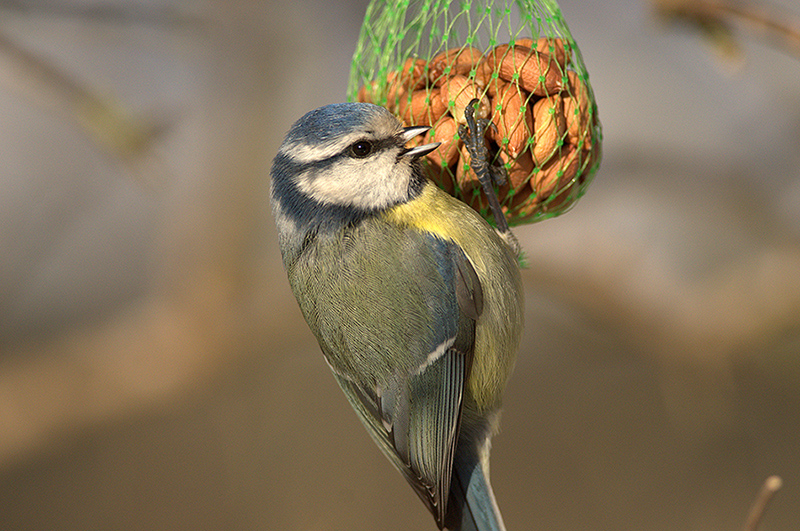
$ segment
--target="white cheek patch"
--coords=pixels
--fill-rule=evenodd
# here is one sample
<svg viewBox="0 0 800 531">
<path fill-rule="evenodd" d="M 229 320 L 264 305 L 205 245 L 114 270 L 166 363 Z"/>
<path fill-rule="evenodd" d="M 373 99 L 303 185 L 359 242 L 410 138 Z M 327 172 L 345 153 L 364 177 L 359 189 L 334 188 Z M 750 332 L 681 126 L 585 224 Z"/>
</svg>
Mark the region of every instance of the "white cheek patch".
<svg viewBox="0 0 800 531">
<path fill-rule="evenodd" d="M 408 199 L 408 189 L 411 176 L 411 168 L 409 164 L 398 163 L 394 153 L 387 152 L 376 158 L 360 159 L 343 159 L 331 168 L 324 171 L 305 171 L 297 177 L 297 187 L 303 193 L 324 204 L 328 204 L 359 208 L 363 210 L 381 209 Z"/>
</svg>

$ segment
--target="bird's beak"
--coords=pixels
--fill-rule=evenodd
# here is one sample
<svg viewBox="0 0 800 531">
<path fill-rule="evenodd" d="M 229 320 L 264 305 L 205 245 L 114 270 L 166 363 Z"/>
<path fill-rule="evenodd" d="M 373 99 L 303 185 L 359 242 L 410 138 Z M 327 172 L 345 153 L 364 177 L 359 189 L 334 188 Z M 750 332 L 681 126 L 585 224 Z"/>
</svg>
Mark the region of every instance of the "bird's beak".
<svg viewBox="0 0 800 531">
<path fill-rule="evenodd" d="M 427 154 L 438 148 L 441 142 L 435 142 L 411 148 L 405 148 L 400 154 L 400 156 L 417 158 Z M 415 137 L 428 131 L 431 128 L 427 126 L 413 126 L 404 128 L 401 137 L 404 143 L 406 143 Z"/>
</svg>

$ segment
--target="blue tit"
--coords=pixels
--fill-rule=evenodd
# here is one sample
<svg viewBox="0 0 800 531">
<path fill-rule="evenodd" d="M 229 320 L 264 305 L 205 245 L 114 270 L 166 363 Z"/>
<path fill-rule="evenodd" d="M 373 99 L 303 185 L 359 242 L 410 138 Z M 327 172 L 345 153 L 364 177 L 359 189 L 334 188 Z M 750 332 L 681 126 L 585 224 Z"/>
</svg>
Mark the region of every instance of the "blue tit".
<svg viewBox="0 0 800 531">
<path fill-rule="evenodd" d="M 489 481 L 490 438 L 497 429 L 502 393 L 513 367 L 523 322 L 522 286 L 517 256 L 506 241 L 470 207 L 445 193 L 425 178 L 418 158 L 438 148 L 438 142 L 409 148 L 405 144 L 430 128 L 405 126 L 384 107 L 362 103 L 333 104 L 309 112 L 292 126 L 274 159 L 271 174 L 271 199 L 284 266 L 293 292 L 337 382 L 378 447 L 405 478 L 432 513 L 439 529 L 489 531 L 505 529 Z"/>
</svg>

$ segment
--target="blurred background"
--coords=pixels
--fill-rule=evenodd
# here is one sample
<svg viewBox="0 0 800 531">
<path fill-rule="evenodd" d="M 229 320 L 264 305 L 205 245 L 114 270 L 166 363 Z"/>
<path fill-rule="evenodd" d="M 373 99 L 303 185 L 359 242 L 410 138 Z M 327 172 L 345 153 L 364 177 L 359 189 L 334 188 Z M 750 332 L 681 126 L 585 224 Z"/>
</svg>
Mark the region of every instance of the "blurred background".
<svg viewBox="0 0 800 531">
<path fill-rule="evenodd" d="M 436 529 L 425 508 L 371 442 L 337 387 L 295 304 L 283 272 L 268 204 L 269 162 L 293 120 L 312 108 L 344 99 L 350 62 L 367 2 L 99 0 L 0 0 L 0 451 L 0 530 L 271 530 Z M 501 433 L 494 440 L 492 479 L 509 530 L 740 530 L 757 491 L 766 476 L 779 473 L 786 482 L 765 514 L 763 529 L 796 529 L 800 523 L 800 56 L 789 40 L 770 44 L 761 25 L 732 23 L 733 42 L 705 19 L 673 23 L 646 0 L 560 1 L 589 70 L 604 128 L 603 163 L 586 196 L 567 215 L 515 230 L 527 254 L 525 338 L 508 392 Z M 773 0 L 769 13 L 798 28 L 800 11 L 794 0 Z"/>
</svg>

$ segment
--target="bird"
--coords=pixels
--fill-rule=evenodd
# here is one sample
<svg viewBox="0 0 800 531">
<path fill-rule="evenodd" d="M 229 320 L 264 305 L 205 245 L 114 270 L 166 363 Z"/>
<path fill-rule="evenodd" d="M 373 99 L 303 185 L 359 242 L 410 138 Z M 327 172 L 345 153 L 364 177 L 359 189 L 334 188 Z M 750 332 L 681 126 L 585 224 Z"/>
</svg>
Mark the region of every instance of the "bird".
<svg viewBox="0 0 800 531">
<path fill-rule="evenodd" d="M 512 371 L 522 331 L 524 305 L 518 252 L 471 207 L 443 191 L 425 176 L 420 158 L 438 147 L 439 143 L 422 144 L 417 137 L 431 129 L 425 126 L 406 126 L 386 108 L 368 103 L 333 103 L 305 113 L 289 130 L 275 155 L 270 173 L 270 197 L 282 259 L 290 287 L 336 381 L 373 440 L 395 468 L 400 471 L 433 516 L 439 529 L 454 531 L 503 531 L 505 527 L 489 479 L 490 440 L 498 426 L 503 391 Z"/>
</svg>

